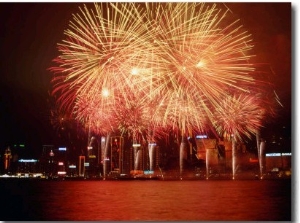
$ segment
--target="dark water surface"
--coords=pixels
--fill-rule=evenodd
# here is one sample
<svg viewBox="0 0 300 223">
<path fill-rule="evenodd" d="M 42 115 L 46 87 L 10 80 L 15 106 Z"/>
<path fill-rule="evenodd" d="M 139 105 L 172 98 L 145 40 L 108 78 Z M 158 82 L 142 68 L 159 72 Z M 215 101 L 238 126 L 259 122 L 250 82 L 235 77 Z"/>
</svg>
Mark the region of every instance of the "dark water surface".
<svg viewBox="0 0 300 223">
<path fill-rule="evenodd" d="M 101 220 L 106 221 L 110 220 L 139 221 L 149 220 L 154 221 L 220 221 L 236 221 L 290 221 L 292 205 L 291 192 L 291 180 L 222 180 L 176 181 L 88 181 L 47 181 L 18 179 L 10 180 L 0 180 L 0 189 L 1 203 L 0 220 L 31 220 L 46 221 L 59 220 L 78 221 Z"/>
</svg>

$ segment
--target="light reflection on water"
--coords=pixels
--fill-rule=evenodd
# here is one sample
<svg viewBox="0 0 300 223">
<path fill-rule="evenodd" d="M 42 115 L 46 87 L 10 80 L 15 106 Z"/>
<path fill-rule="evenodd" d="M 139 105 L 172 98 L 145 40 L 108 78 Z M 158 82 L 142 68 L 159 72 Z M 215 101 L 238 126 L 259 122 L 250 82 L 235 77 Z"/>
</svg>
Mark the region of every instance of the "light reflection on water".
<svg viewBox="0 0 300 223">
<path fill-rule="evenodd" d="M 177 220 L 184 221 L 210 221 L 227 220 L 232 221 L 236 220 L 243 221 L 265 221 L 269 220 L 278 221 L 282 220 L 286 221 L 291 220 L 291 180 L 220 180 L 186 181 L 69 181 L 24 181 L 20 180 L 12 182 L 6 181 L 0 186 L 1 204 L 6 206 L 1 212 L 1 220 L 68 220 L 72 221 L 103 220 L 123 220 L 128 221 L 133 220 L 144 221 L 142 220 L 161 221 Z"/>
</svg>

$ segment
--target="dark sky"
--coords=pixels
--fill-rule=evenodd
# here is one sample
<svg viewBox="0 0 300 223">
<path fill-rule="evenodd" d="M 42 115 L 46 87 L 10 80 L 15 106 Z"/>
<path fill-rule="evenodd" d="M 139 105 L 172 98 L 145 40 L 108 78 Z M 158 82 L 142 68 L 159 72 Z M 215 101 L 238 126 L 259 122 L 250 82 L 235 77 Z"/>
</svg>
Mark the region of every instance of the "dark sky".
<svg viewBox="0 0 300 223">
<path fill-rule="evenodd" d="M 72 17 L 72 13 L 78 12 L 79 3 L 0 3 L 1 42 L 0 85 L 0 151 L 8 145 L 15 143 L 25 143 L 30 151 L 40 151 L 43 144 L 53 144 L 55 136 L 49 123 L 49 116 L 48 93 L 50 86 L 51 73 L 47 69 L 53 65 L 52 61 L 58 54 L 56 46 L 64 37 L 63 33 Z M 281 110 L 278 124 L 285 124 L 289 126 L 291 121 L 291 27 L 291 3 L 278 3 L 232 3 L 228 4 L 236 17 L 240 19 L 245 28 L 252 34 L 258 58 L 264 63 L 269 63 L 274 71 L 273 79 L 278 93 L 285 108 Z"/>
</svg>

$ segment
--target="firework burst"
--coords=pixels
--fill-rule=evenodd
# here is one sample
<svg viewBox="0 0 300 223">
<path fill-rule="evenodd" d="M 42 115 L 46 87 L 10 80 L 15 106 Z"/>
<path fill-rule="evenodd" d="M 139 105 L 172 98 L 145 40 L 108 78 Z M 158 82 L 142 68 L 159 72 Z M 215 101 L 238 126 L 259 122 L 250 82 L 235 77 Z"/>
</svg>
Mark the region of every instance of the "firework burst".
<svg viewBox="0 0 300 223">
<path fill-rule="evenodd" d="M 123 96 L 126 100 L 126 94 L 129 89 L 130 77 L 132 69 L 139 66 L 148 60 L 145 55 L 149 55 L 147 45 L 147 41 L 143 41 L 143 33 L 146 32 L 139 27 L 143 16 L 138 14 L 138 11 L 133 4 L 115 4 L 101 5 L 95 4 L 94 9 L 89 10 L 86 5 L 80 10 L 81 14 L 74 15 L 69 27 L 65 32 L 66 38 L 59 46 L 60 56 L 55 60 L 60 66 L 51 68 L 58 75 L 52 79 L 55 87 L 54 94 L 59 92 L 61 104 L 74 104 L 79 95 L 97 100 L 101 91 L 108 90 L 112 96 L 117 91 L 118 94 L 124 92 Z M 101 9 L 108 8 L 105 12 Z"/>
<path fill-rule="evenodd" d="M 221 135 L 225 134 L 229 135 L 233 135 L 241 140 L 243 134 L 244 135 L 250 138 L 252 134 L 256 134 L 257 130 L 261 128 L 263 119 L 265 115 L 265 111 L 262 99 L 257 95 L 241 94 L 239 95 L 228 96 L 222 100 L 221 99 L 220 105 L 216 110 L 214 114 L 215 119 L 214 124 L 216 129 Z"/>
<path fill-rule="evenodd" d="M 170 120 L 173 124 L 177 123 L 184 133 L 187 129 L 194 128 L 203 129 L 203 124 L 208 119 L 212 120 L 211 109 L 219 104 L 220 98 L 224 97 L 231 92 L 248 92 L 248 87 L 254 84 L 253 72 L 256 67 L 248 61 L 252 56 L 251 51 L 253 47 L 250 34 L 242 30 L 242 26 L 238 25 L 237 21 L 224 25 L 223 20 L 226 18 L 228 11 L 223 12 L 217 8 L 215 4 L 189 3 L 175 3 L 153 4 L 149 3 L 147 6 L 147 12 L 148 20 L 154 21 L 151 25 L 153 36 L 153 48 L 159 59 L 155 63 L 159 71 L 154 74 L 156 79 L 160 84 L 159 86 L 164 95 L 161 102 L 165 104 L 163 108 L 164 114 L 163 113 L 164 120 Z"/>
<path fill-rule="evenodd" d="M 255 69 L 254 65 L 249 63 L 249 59 L 254 55 L 250 54 L 253 47 L 250 34 L 242 30 L 242 26 L 239 26 L 237 21 L 222 26 L 222 20 L 227 16 L 227 11 L 223 12 L 217 9 L 215 4 L 187 3 L 169 3 L 154 9 L 158 10 L 156 14 L 160 14 L 160 19 L 148 18 L 155 22 L 156 32 L 153 32 L 155 36 L 155 42 L 159 47 L 155 50 L 159 52 L 160 61 L 159 65 L 163 73 L 166 84 L 173 85 L 176 90 L 182 87 L 187 90 L 190 89 L 195 92 L 199 91 L 208 98 L 212 100 L 217 99 L 225 93 L 227 88 L 233 88 L 237 90 L 247 91 L 246 86 L 252 83 L 254 79 L 251 75 Z"/>
<path fill-rule="evenodd" d="M 236 95 L 228 96 L 221 101 L 219 106 L 216 110 L 214 115 L 215 119 L 213 123 L 216 129 L 220 135 L 226 135 L 230 137 L 232 141 L 232 176 L 234 180 L 236 171 L 236 145 L 237 141 L 242 139 L 242 135 L 251 138 L 251 135 L 256 134 L 258 130 L 262 127 L 262 122 L 265 115 L 265 110 L 262 103 L 264 101 L 257 95 L 241 94 L 237 96 Z"/>
<path fill-rule="evenodd" d="M 65 33 L 66 39 L 58 45 L 60 54 L 55 62 L 59 65 L 50 69 L 56 74 L 53 79 L 53 94 L 57 96 L 59 103 L 75 115 L 77 120 L 93 123 L 95 129 L 103 128 L 105 132 L 115 128 L 126 129 L 135 132 L 142 132 L 148 129 L 148 134 L 156 129 L 178 128 L 185 134 L 194 131 L 203 131 L 209 122 L 214 122 L 215 116 L 228 115 L 224 112 L 230 104 L 249 103 L 243 96 L 237 97 L 232 95 L 246 94 L 255 84 L 255 66 L 249 62 L 253 56 L 251 52 L 253 47 L 251 35 L 244 31 L 238 20 L 227 23 L 228 11 L 219 9 L 216 4 L 203 3 L 104 3 L 95 5 L 89 9 L 86 5 L 80 9 L 80 13 L 73 15 L 73 19 Z M 247 134 L 257 127 L 254 123 L 250 122 L 241 127 L 231 124 L 225 127 L 226 131 L 231 131 L 233 127 Z M 235 102 L 223 98 L 236 99 Z M 219 112 L 213 114 L 214 109 Z"/>
</svg>

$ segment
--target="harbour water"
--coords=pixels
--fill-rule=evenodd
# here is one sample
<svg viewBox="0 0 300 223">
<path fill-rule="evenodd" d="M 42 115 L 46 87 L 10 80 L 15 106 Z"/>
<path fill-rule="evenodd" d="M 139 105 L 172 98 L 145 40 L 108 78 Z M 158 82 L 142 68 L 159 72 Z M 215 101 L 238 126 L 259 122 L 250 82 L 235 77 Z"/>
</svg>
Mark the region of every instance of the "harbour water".
<svg viewBox="0 0 300 223">
<path fill-rule="evenodd" d="M 21 221 L 25 220 L 48 221 L 143 221 L 292 221 L 292 191 L 291 179 L 263 180 L 206 180 L 184 181 L 176 180 L 172 181 L 154 180 L 105 181 L 101 180 L 85 180 L 71 181 L 65 180 L 55 181 L 26 179 L 3 179 L 0 183 L 1 206 L 0 217 L 2 221 Z"/>
</svg>

